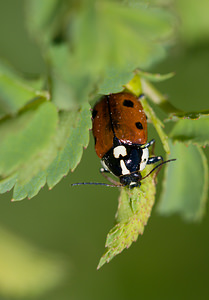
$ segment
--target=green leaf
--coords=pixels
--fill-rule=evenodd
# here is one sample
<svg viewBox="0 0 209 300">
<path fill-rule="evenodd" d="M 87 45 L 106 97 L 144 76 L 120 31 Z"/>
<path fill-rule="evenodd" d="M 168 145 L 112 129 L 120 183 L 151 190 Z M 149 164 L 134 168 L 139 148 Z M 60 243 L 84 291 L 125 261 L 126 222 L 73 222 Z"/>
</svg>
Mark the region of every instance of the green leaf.
<svg viewBox="0 0 209 300">
<path fill-rule="evenodd" d="M 10 68 L 4 64 L 0 62 L 0 117 L 7 115 L 12 115 L 16 114 L 19 110 L 32 100 L 41 97 L 47 99 L 49 98 L 48 92 L 44 91 L 38 90 L 34 88 L 34 81 L 23 79 L 20 75 L 16 73 Z M 40 80 L 38 80 L 39 84 L 40 86 Z"/>
<path fill-rule="evenodd" d="M 111 90 L 111 93 L 116 93 L 120 92 L 124 89 L 123 86 L 123 85 L 131 80 L 133 76 L 133 72 L 131 69 L 130 71 L 112 67 L 109 67 L 105 72 L 103 79 L 99 84 L 98 90 L 98 94 L 109 94 Z"/>
<path fill-rule="evenodd" d="M 0 174 L 5 177 L 9 175 L 28 162 L 44 148 L 48 144 L 55 132 L 56 127 L 58 119 L 57 115 L 57 111 L 55 107 L 51 102 L 45 102 L 37 106 L 31 106 L 28 110 L 23 112 L 16 117 L 7 119 L 1 122 L 0 131 L 1 140 L 0 143 Z"/>
<path fill-rule="evenodd" d="M 58 153 L 65 147 L 69 134 L 73 129 L 74 124 L 76 119 L 74 111 L 70 112 L 61 111 L 59 114 L 59 122 L 57 127 L 56 132 L 53 138 L 43 150 L 39 152 L 37 156 L 33 158 L 33 160 L 28 163 L 21 168 L 18 173 L 18 181 L 15 187 L 13 194 L 13 201 L 21 200 L 27 197 L 31 198 L 36 195 L 39 191 L 46 183 L 47 169 L 56 157 Z"/>
<path fill-rule="evenodd" d="M 120 253 L 126 248 L 130 247 L 131 243 L 137 240 L 138 236 L 144 232 L 144 228 L 147 223 L 151 213 L 155 198 L 155 183 L 153 178 L 154 174 L 152 174 L 145 179 L 142 183 L 141 187 L 130 190 L 126 188 L 120 188 L 120 194 L 117 214 L 116 217 L 116 224 L 109 232 L 107 237 L 105 247 L 108 248 L 100 260 L 98 267 L 98 269 L 102 267 L 105 263 L 107 263 Z M 146 168 L 146 175 L 153 168 L 149 166 Z M 143 172 L 143 177 L 145 174 L 145 172 Z"/>
<path fill-rule="evenodd" d="M 26 184 L 22 184 L 22 185 L 17 182 L 15 185 L 13 193 L 13 197 L 12 201 L 22 200 L 23 199 L 27 197 L 30 199 L 31 198 L 38 194 L 39 190 L 45 185 L 46 181 L 46 175 L 44 171 L 41 171 L 28 182 Z"/>
<path fill-rule="evenodd" d="M 148 80 L 148 81 L 155 82 L 159 82 L 167 80 L 171 78 L 176 74 L 173 72 L 166 74 L 158 74 L 160 73 L 155 74 L 143 71 L 139 69 L 137 69 L 136 72 L 139 76 L 144 78 Z"/>
<path fill-rule="evenodd" d="M 171 154 L 170 157 L 178 159 L 173 163 L 166 164 L 166 168 L 163 186 L 163 190 L 158 208 L 159 212 L 164 215 L 170 215 L 176 213 L 180 214 L 185 220 L 192 221 L 196 221 L 201 219 L 205 211 L 208 187 L 208 165 L 207 160 L 202 149 L 197 146 L 191 144 L 187 146 L 179 142 L 174 143 L 176 144 L 170 143 Z"/>
<path fill-rule="evenodd" d="M 60 0 L 43 0 L 45 1 L 39 0 L 27 0 L 25 3 L 26 8 L 26 12 L 27 28 L 31 33 L 34 36 L 42 42 L 49 42 L 50 38 L 54 37 L 53 36 L 53 32 L 57 29 L 55 28 L 57 27 L 53 26 L 54 17 L 55 19 L 59 8 Z"/>
<path fill-rule="evenodd" d="M 83 147 L 87 147 L 89 140 L 89 130 L 91 127 L 91 120 L 90 107 L 87 103 L 82 106 L 81 110 L 76 113 L 74 112 L 73 116 L 68 116 L 71 117 L 67 120 L 72 122 L 70 127 L 69 133 L 65 147 L 60 151 L 55 159 L 49 167 L 47 171 L 47 185 L 51 188 L 59 182 L 63 176 L 65 176 L 70 170 L 74 170 L 80 161 L 82 156 L 83 151 Z"/>
<path fill-rule="evenodd" d="M 131 92 L 132 93 L 138 97 L 143 93 L 142 89 L 141 78 L 138 74 L 135 74 L 135 75 L 129 82 L 124 85 L 126 91 L 127 89 L 127 92 Z"/>
<path fill-rule="evenodd" d="M 30 0 L 27 13 L 28 17 L 28 22 L 35 33 L 39 35 L 41 40 L 48 43 L 51 41 L 51 48 L 47 47 L 43 48 L 46 57 L 51 63 L 50 75 L 52 92 L 52 100 L 60 109 L 69 110 L 73 109 L 84 102 L 96 91 L 103 94 L 107 94 L 121 91 L 123 87 L 132 77 L 133 70 L 139 67 L 145 67 L 162 58 L 165 54 L 165 42 L 169 39 L 172 34 L 173 28 L 173 17 L 168 11 L 156 8 L 156 3 L 154 4 L 155 8 L 141 3 L 141 1 L 133 3 L 126 3 L 107 1 L 101 1 L 99 6 L 95 0 L 87 1 L 82 1 L 76 6 L 73 1 L 69 3 L 62 1 L 46 1 L 43 3 L 39 0 Z"/>
<path fill-rule="evenodd" d="M 17 179 L 17 174 L 15 174 L 17 173 L 13 174 L 10 176 L 1 180 L 0 181 L 0 193 L 2 194 L 11 190 L 15 184 Z"/>
<path fill-rule="evenodd" d="M 137 66 L 146 67 L 158 59 L 161 59 L 165 54 L 164 46 L 162 40 L 171 35 L 172 29 L 172 17 L 168 12 L 138 5 L 134 7 L 130 5 L 124 5 L 119 2 L 101 1 L 99 5 L 95 5 L 96 1 L 91 1 L 83 4 L 83 8 L 75 19 L 74 25 L 70 32 L 70 38 L 73 38 L 75 50 L 75 56 L 78 61 L 82 62 L 83 68 L 89 70 L 104 70 L 108 67 L 125 70 L 134 70 Z"/>
<path fill-rule="evenodd" d="M 174 127 L 170 134 L 170 137 L 174 140 L 178 140 L 185 143 L 189 144 L 190 143 L 197 144 L 201 146 L 205 146 L 209 144 L 209 116 L 206 116 L 199 119 L 195 120 L 184 119 L 177 122 Z"/>
<path fill-rule="evenodd" d="M 89 128 L 91 127 L 90 108 L 89 104 L 84 104 L 82 108 L 77 112 L 73 111 L 68 112 L 64 111 L 59 113 L 59 123 L 55 135 L 48 145 L 28 164 L 23 166 L 23 167 L 18 173 L 18 180 L 15 186 L 13 196 L 13 201 L 21 200 L 26 197 L 30 198 L 34 197 L 45 184 L 47 182 L 50 188 L 54 187 L 69 171 L 75 169 L 81 158 L 83 151 L 83 147 L 87 147 L 89 139 Z M 31 178 L 31 174 L 33 174 L 33 178 Z"/>
<path fill-rule="evenodd" d="M 35 175 L 35 177 L 44 171 L 45 171 L 55 158 L 57 154 L 58 150 L 58 146 L 56 143 L 57 134 L 58 134 L 56 130 L 55 134 L 46 146 L 29 159 L 30 160 L 23 164 L 22 165 L 20 169 L 18 171 L 18 175 L 17 182 L 18 180 L 18 185 L 22 186 L 29 183 L 33 178 Z"/>
<path fill-rule="evenodd" d="M 52 100 L 56 105 L 59 109 L 70 110 L 77 108 L 83 103 L 87 101 L 91 92 L 94 88 L 95 82 L 90 73 L 89 70 L 85 70 L 84 66 L 73 57 L 70 52 L 69 48 L 65 43 L 60 46 L 55 46 L 50 48 L 49 54 L 52 70 L 52 80 L 51 84 L 52 94 Z"/>
<path fill-rule="evenodd" d="M 201 118 L 205 116 L 209 116 L 209 110 L 202 110 L 200 111 L 187 112 L 183 112 L 175 113 L 171 114 L 167 120 L 168 121 L 175 121 L 179 119 L 186 119 L 184 118 L 194 120 Z"/>
<path fill-rule="evenodd" d="M 22 186 L 30 181 L 32 177 L 38 175 L 38 173 L 46 170 L 56 157 L 59 151 L 61 151 L 65 147 L 69 133 L 72 130 L 75 123 L 76 115 L 76 111 L 65 112 L 67 111 L 59 111 L 59 119 L 57 127 L 53 137 L 47 145 L 36 154 L 38 155 L 33 156 L 31 160 L 22 166 L 18 173 L 18 184 Z M 41 188 L 41 184 L 39 187 Z"/>
</svg>

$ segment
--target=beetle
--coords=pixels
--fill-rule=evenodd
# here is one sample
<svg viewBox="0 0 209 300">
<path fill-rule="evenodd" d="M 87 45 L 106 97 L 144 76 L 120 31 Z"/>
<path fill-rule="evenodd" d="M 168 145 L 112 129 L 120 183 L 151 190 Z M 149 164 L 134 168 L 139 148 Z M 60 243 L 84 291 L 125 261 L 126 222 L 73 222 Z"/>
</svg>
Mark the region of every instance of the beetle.
<svg viewBox="0 0 209 300">
<path fill-rule="evenodd" d="M 98 103 L 94 106 L 92 114 L 92 120 L 93 126 L 92 130 L 95 141 L 95 150 L 98 156 L 101 160 L 103 167 L 99 170 L 103 173 L 111 173 L 120 179 L 120 185 L 108 177 L 105 177 L 116 185 L 126 186 L 131 189 L 140 186 L 142 178 L 141 171 L 144 170 L 147 164 L 152 164 L 163 160 L 162 156 L 149 157 L 149 147 L 155 143 L 154 139 L 147 143 L 147 119 L 139 98 L 132 94 L 127 92 L 118 93 L 102 96 Z"/>
</svg>

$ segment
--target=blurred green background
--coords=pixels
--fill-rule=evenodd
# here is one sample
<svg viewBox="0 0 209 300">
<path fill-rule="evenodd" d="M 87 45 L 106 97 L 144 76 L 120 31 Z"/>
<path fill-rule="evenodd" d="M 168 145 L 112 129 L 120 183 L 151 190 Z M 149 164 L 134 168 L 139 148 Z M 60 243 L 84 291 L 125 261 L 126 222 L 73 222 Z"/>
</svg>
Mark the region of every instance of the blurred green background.
<svg viewBox="0 0 209 300">
<path fill-rule="evenodd" d="M 27 299 L 31 296 L 35 299 L 72 299 L 77 300 L 110 299 L 162 299 L 209 299 L 209 236 L 208 232 L 209 222 L 206 214 L 201 224 L 185 223 L 177 216 L 167 218 L 159 216 L 154 209 L 143 236 L 126 251 L 114 259 L 111 263 L 96 272 L 96 267 L 100 257 L 103 253 L 106 234 L 112 226 L 117 205 L 118 190 L 92 186 L 71 188 L 69 183 L 87 181 L 103 181 L 99 172 L 100 163 L 95 153 L 92 138 L 90 144 L 84 152 L 82 161 L 74 173 L 68 175 L 50 192 L 46 187 L 34 199 L 11 203 L 12 194 L 1 195 L 0 212 L 0 299 Z M 172 103 L 179 108 L 187 111 L 204 109 L 208 109 L 209 99 L 209 22 L 204 12 L 209 11 L 209 1 L 203 1 L 197 5 L 196 1 L 173 1 L 179 15 L 180 24 L 175 46 L 169 52 L 167 59 L 150 71 L 162 73 L 176 71 L 176 76 L 168 81 L 156 84 L 158 88 L 169 97 Z M 24 25 L 23 0 L 0 0 L 0 58 L 8 61 L 19 70 L 27 74 L 38 74 L 44 70 L 44 64 L 38 48 L 28 35 Z M 154 131 L 150 130 L 149 138 L 156 137 Z M 155 153 L 159 153 L 163 149 L 158 146 Z M 157 188 L 160 194 L 160 181 Z M 208 159 L 209 150 L 205 149 Z"/>
</svg>

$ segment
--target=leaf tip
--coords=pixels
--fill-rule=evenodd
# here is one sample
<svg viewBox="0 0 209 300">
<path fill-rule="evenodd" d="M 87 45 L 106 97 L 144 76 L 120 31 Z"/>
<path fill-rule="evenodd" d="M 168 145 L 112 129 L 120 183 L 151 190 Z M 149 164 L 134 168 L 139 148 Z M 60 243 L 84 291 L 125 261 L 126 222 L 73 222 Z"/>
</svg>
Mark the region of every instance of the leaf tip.
<svg viewBox="0 0 209 300">
<path fill-rule="evenodd" d="M 108 260 L 104 260 L 104 258 L 102 257 L 99 262 L 98 267 L 97 265 L 97 270 L 99 270 L 104 264 L 110 262 Z"/>
</svg>

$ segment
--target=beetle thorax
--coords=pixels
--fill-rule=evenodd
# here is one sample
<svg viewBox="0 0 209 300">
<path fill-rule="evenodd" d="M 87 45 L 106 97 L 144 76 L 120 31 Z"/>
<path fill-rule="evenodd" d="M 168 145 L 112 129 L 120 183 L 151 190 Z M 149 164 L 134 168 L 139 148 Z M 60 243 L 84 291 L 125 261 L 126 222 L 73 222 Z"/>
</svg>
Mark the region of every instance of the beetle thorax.
<svg viewBox="0 0 209 300">
<path fill-rule="evenodd" d="M 131 187 L 139 186 L 140 184 L 141 176 L 140 172 L 144 169 L 146 165 L 148 160 L 149 154 L 148 148 L 142 148 L 138 145 L 128 145 L 122 144 L 116 146 L 109 150 L 102 160 L 104 167 L 108 170 L 114 175 L 120 178 L 120 182 L 124 185 Z"/>
</svg>

